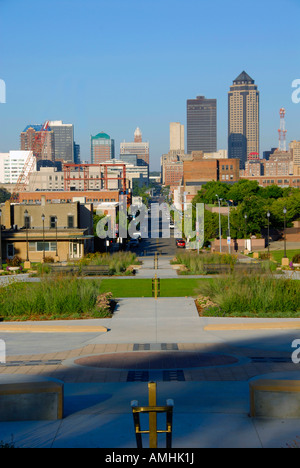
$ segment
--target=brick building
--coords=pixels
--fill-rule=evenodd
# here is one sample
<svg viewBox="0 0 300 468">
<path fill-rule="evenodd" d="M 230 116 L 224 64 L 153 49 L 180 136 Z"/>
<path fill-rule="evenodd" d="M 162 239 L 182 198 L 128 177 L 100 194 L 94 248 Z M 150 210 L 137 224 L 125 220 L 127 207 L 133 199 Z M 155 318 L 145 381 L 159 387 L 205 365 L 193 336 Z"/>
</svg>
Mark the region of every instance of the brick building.
<svg viewBox="0 0 300 468">
<path fill-rule="evenodd" d="M 183 162 L 183 184 L 187 202 L 191 201 L 203 185 L 210 181 L 218 181 L 230 183 L 238 182 L 239 178 L 239 159 L 205 159 L 199 154 L 194 156 L 193 160 Z"/>
<path fill-rule="evenodd" d="M 35 154 L 37 161 L 42 160 L 46 160 L 55 161 L 55 142 L 54 133 L 49 127 L 47 130 L 45 135 L 45 131 L 43 129 L 43 125 L 29 125 L 21 132 L 20 139 L 20 147 L 21 151 L 29 151 L 32 149 L 34 142 L 44 141 L 44 144 L 39 145 L 35 144 L 36 151 Z M 41 137 L 45 136 L 45 139 Z"/>
</svg>

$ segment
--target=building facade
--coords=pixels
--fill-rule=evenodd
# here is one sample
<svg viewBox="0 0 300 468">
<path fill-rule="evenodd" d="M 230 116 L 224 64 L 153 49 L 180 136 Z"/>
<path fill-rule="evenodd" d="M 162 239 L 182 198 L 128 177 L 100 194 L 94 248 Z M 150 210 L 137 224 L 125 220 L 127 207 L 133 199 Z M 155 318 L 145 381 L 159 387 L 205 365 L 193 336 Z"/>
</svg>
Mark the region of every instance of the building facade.
<svg viewBox="0 0 300 468">
<path fill-rule="evenodd" d="M 231 158 L 239 159 L 241 169 L 245 169 L 245 164 L 250 154 L 259 155 L 259 92 L 254 80 L 244 71 L 233 81 L 233 83 L 228 94 L 228 157 Z"/>
<path fill-rule="evenodd" d="M 134 135 L 134 142 L 125 142 L 125 141 L 120 144 L 120 158 L 122 158 L 122 155 L 129 154 L 133 154 L 137 155 L 137 158 L 145 163 L 149 166 L 150 162 L 150 147 L 149 142 L 143 142 L 142 137 L 142 133 L 140 129 L 136 128 Z"/>
<path fill-rule="evenodd" d="M 5 203 L 2 212 L 2 221 L 3 225 L 2 234 L 2 259 L 11 259 L 18 255 L 23 261 L 36 262 L 43 262 L 46 257 L 50 257 L 55 261 L 62 261 L 77 260 L 83 257 L 86 253 L 93 252 L 94 245 L 93 224 L 93 204 L 82 204 L 78 202 L 54 204 L 46 203 L 44 197 L 39 205 L 33 204 L 15 204 L 11 205 L 9 201 Z"/>
<path fill-rule="evenodd" d="M 23 172 L 24 166 L 26 167 L 25 171 L 23 175 L 27 178 L 28 174 L 29 168 L 33 168 L 36 172 L 36 160 L 33 156 L 32 151 L 11 151 L 8 153 L 0 153 L 0 183 L 7 184 L 17 184 L 19 177 Z"/>
<path fill-rule="evenodd" d="M 290 150 L 292 154 L 293 160 L 293 173 L 298 175 L 299 174 L 300 176 L 300 141 L 297 141 L 295 140 L 290 143 Z"/>
<path fill-rule="evenodd" d="M 70 163 L 74 163 L 74 128 L 73 124 L 65 124 L 61 121 L 50 121 L 49 126 L 54 135 L 55 160 Z"/>
<path fill-rule="evenodd" d="M 115 155 L 115 143 L 113 139 L 106 133 L 103 132 L 91 137 L 91 164 L 100 164 L 106 161 L 114 159 Z"/>
<path fill-rule="evenodd" d="M 28 125 L 20 135 L 20 149 L 23 151 L 29 151 L 33 149 L 33 146 L 35 146 L 35 156 L 39 162 L 39 160 L 44 160 L 55 161 L 55 144 L 54 133 L 52 129 L 42 130 L 44 125 Z M 40 144 L 36 143 L 40 142 Z"/>
<path fill-rule="evenodd" d="M 178 122 L 171 122 L 170 125 L 170 151 L 175 151 L 180 153 L 184 153 L 185 149 L 185 138 L 184 131 L 185 133 L 184 125 Z"/>
<path fill-rule="evenodd" d="M 216 99 L 207 99 L 203 96 L 199 96 L 195 99 L 191 99 L 187 100 L 187 153 L 189 154 L 195 151 L 201 151 L 209 153 L 217 151 L 217 103 Z"/>
<path fill-rule="evenodd" d="M 186 201 L 189 202 L 193 199 L 199 190 L 209 181 L 219 181 L 233 184 L 239 180 L 239 161 L 235 159 L 205 159 L 199 154 L 195 154 L 192 160 L 183 162 L 183 183 L 184 191 L 186 194 Z"/>
</svg>

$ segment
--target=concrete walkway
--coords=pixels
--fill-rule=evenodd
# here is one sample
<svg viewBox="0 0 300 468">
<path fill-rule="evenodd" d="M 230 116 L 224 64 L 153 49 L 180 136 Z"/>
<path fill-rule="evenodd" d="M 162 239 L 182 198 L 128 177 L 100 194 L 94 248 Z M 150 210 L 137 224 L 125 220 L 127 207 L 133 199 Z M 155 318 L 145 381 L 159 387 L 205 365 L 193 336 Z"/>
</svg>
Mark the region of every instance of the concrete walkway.
<svg viewBox="0 0 300 468">
<path fill-rule="evenodd" d="M 170 266 L 170 262 L 172 259 L 172 257 L 164 256 L 158 256 L 157 268 L 155 268 L 154 261 L 154 257 L 141 257 L 140 259 L 142 263 L 141 267 L 136 270 L 136 278 L 154 278 L 156 274 L 158 278 L 178 278 L 177 271 Z"/>
</svg>

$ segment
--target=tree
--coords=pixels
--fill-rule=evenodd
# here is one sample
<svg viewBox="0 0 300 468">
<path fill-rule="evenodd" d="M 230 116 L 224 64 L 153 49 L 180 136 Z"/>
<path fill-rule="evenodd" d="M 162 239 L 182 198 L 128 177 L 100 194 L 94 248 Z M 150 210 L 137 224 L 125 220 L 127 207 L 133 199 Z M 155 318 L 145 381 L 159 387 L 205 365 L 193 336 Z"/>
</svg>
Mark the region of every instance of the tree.
<svg viewBox="0 0 300 468">
<path fill-rule="evenodd" d="M 0 203 L 5 203 L 5 201 L 9 200 L 11 196 L 11 195 L 6 189 L 0 188 Z"/>
<path fill-rule="evenodd" d="M 233 201 L 234 202 L 239 203 L 246 199 L 247 198 L 253 195 L 256 195 L 259 191 L 259 185 L 257 181 L 250 181 L 246 179 L 243 179 L 232 185 L 228 193 L 227 194 L 228 199 Z"/>
<path fill-rule="evenodd" d="M 284 193 L 284 189 L 276 185 L 271 185 L 267 187 L 260 187 L 257 193 L 259 196 L 265 199 L 271 199 L 269 198 L 276 199 L 280 198 L 282 197 Z"/>
<path fill-rule="evenodd" d="M 196 197 L 194 198 L 193 203 L 204 203 L 209 204 L 216 203 L 217 199 L 216 195 L 225 200 L 228 199 L 228 194 L 230 187 L 228 184 L 217 181 L 212 181 L 207 183 L 206 183 L 198 193 Z"/>
</svg>

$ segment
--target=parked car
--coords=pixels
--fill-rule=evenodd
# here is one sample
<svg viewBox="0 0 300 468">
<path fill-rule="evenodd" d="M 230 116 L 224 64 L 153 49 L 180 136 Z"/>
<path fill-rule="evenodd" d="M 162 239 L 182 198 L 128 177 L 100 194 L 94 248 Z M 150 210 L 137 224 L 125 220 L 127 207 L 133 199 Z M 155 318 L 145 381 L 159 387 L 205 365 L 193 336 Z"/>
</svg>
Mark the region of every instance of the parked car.
<svg viewBox="0 0 300 468">
<path fill-rule="evenodd" d="M 142 239 L 140 232 L 134 232 L 132 236 L 132 239 L 135 239 L 141 241 Z"/>
<path fill-rule="evenodd" d="M 184 248 L 186 247 L 186 243 L 184 239 L 177 239 L 176 244 L 177 247 L 180 248 Z"/>
</svg>

